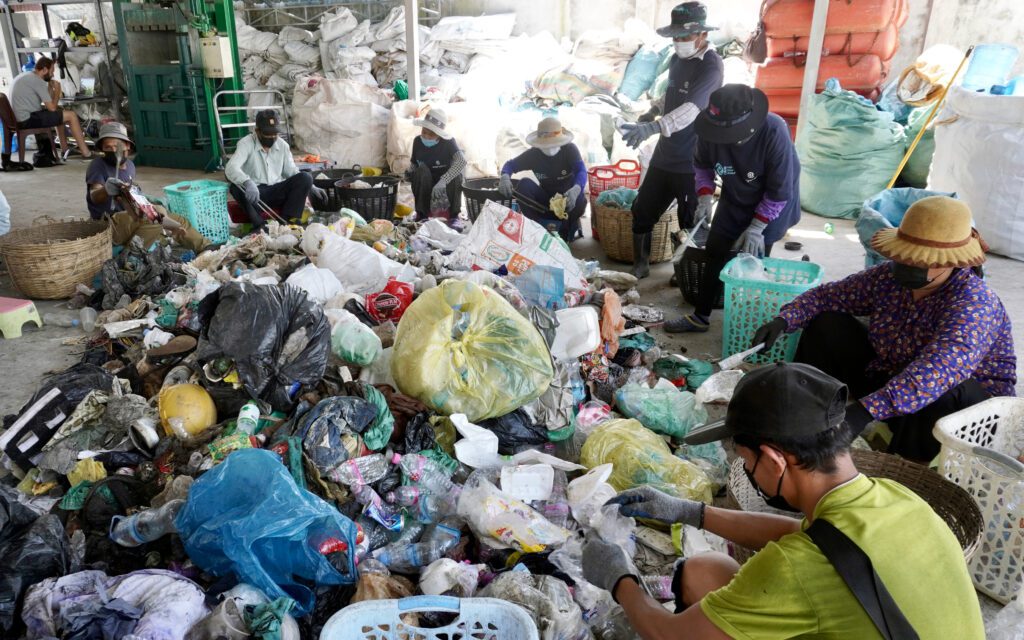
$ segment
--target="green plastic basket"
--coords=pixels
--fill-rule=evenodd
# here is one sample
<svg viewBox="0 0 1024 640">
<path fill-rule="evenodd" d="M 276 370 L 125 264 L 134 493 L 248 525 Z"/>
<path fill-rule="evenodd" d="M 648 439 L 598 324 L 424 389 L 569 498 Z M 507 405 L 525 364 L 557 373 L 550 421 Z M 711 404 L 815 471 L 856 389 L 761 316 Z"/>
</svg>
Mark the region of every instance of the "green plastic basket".
<svg viewBox="0 0 1024 640">
<path fill-rule="evenodd" d="M 763 263 L 768 279 L 746 279 L 732 275 L 733 267 L 743 258 L 737 257 L 730 261 L 719 275 L 725 285 L 724 305 L 723 358 L 750 348 L 754 333 L 764 324 L 776 317 L 781 308 L 800 294 L 821 283 L 824 271 L 821 266 L 810 262 L 765 258 Z M 751 361 L 762 364 L 793 360 L 799 339 L 799 332 L 781 336 L 771 350 L 752 356 Z"/>
<path fill-rule="evenodd" d="M 223 243 L 228 240 L 230 233 L 230 219 L 227 206 L 228 183 L 211 180 L 195 180 L 181 182 L 163 187 L 168 203 L 167 207 L 171 212 L 186 218 L 193 228 L 213 243 Z"/>
</svg>

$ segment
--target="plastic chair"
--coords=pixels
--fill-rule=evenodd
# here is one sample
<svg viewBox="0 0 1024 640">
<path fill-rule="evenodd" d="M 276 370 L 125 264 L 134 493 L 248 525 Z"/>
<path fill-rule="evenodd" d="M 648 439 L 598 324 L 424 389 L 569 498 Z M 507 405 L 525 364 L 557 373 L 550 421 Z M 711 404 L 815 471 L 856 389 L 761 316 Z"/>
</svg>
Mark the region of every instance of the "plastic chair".
<svg viewBox="0 0 1024 640">
<path fill-rule="evenodd" d="M 23 325 L 27 322 L 34 322 L 38 328 L 42 328 L 42 322 L 34 303 L 29 300 L 0 297 L 0 331 L 6 340 L 21 337 Z"/>
<path fill-rule="evenodd" d="M 6 94 L 0 93 L 0 121 L 3 125 L 4 138 L 2 149 L 4 157 L 10 157 L 14 135 L 17 134 L 19 142 L 18 148 L 19 162 L 24 162 L 25 154 L 25 137 L 34 134 L 49 134 L 53 136 L 53 140 L 58 140 L 58 133 L 56 127 L 50 127 L 23 129 L 18 127 L 14 111 Z"/>
</svg>

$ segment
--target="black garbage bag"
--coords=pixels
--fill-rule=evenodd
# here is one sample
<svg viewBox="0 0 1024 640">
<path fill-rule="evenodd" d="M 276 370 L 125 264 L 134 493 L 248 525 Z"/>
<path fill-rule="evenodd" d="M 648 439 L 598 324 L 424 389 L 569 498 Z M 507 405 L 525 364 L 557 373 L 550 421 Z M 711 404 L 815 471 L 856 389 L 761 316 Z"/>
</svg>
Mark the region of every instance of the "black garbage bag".
<svg viewBox="0 0 1024 640">
<path fill-rule="evenodd" d="M 19 611 L 24 593 L 29 587 L 47 578 L 63 576 L 70 572 L 72 563 L 70 542 L 59 518 L 52 514 L 40 516 L 18 501 L 16 490 L 0 484 L 0 627 L 4 632 L 1 637 L 18 637 L 17 633 L 10 634 L 16 623 L 20 625 Z"/>
<path fill-rule="evenodd" d="M 103 296 L 102 305 L 103 309 L 110 310 L 115 308 L 121 296 L 126 294 L 133 299 L 146 295 L 153 297 L 162 295 L 186 282 L 186 276 L 172 266 L 178 264 L 173 255 L 171 247 L 167 245 L 159 245 L 149 250 L 143 246 L 140 238 L 134 237 L 119 255 L 106 261 L 101 270 Z"/>
<path fill-rule="evenodd" d="M 275 410 L 289 411 L 304 388 L 314 387 L 323 376 L 330 350 L 330 327 L 321 307 L 309 301 L 304 291 L 289 285 L 255 285 L 244 283 L 231 283 L 208 295 L 200 304 L 198 316 L 202 327 L 197 353 L 198 359 L 203 362 L 223 357 L 233 359 L 244 388 L 251 396 L 269 402 Z"/>
<path fill-rule="evenodd" d="M 93 390 L 111 391 L 114 377 L 94 364 L 79 363 L 61 372 L 44 379 L 39 389 L 18 413 L 5 416 L 3 425 L 5 430 L 0 437 L 0 450 L 25 472 L 35 466 L 31 461 L 52 438 L 66 419 L 70 416 L 81 401 Z"/>
<path fill-rule="evenodd" d="M 321 472 L 325 472 L 358 455 L 362 445 L 359 437 L 377 418 L 377 409 L 371 402 L 354 396 L 339 396 L 323 400 L 305 415 L 296 435 L 302 438 L 304 451 L 311 461 Z"/>
<path fill-rule="evenodd" d="M 543 425 L 535 424 L 521 408 L 513 412 L 502 416 L 481 421 L 477 424 L 497 435 L 499 442 L 499 453 L 503 455 L 511 455 L 516 453 L 524 447 L 548 442 L 547 428 Z"/>
<path fill-rule="evenodd" d="M 404 448 L 402 452 L 407 454 L 418 453 L 424 450 L 430 449 L 436 447 L 435 434 L 435 430 L 429 420 L 431 414 L 427 412 L 421 412 L 413 417 L 407 424 L 403 442 Z"/>
</svg>

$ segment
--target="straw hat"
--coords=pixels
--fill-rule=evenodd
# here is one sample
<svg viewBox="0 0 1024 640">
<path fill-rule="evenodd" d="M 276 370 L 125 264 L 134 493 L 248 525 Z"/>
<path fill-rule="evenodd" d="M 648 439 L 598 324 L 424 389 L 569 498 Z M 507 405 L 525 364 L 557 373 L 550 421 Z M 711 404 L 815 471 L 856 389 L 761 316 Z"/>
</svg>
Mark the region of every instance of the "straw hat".
<svg viewBox="0 0 1024 640">
<path fill-rule="evenodd" d="M 447 117 L 445 112 L 440 109 L 432 109 L 421 119 L 415 119 L 413 122 L 414 126 L 428 129 L 443 139 L 447 140 L 452 138 L 452 135 L 446 131 Z"/>
<path fill-rule="evenodd" d="M 922 268 L 970 267 L 983 264 L 988 246 L 972 226 L 972 215 L 968 206 L 962 201 L 946 196 L 932 196 L 921 199 L 908 208 L 898 229 L 884 229 L 876 232 L 871 241 L 871 247 L 881 255 L 899 263 Z"/>
<path fill-rule="evenodd" d="M 574 138 L 573 134 L 568 130 L 563 128 L 559 119 L 555 117 L 548 117 L 541 120 L 538 125 L 537 130 L 527 135 L 526 141 L 530 146 L 543 149 L 548 148 L 562 146 L 571 142 Z"/>
</svg>

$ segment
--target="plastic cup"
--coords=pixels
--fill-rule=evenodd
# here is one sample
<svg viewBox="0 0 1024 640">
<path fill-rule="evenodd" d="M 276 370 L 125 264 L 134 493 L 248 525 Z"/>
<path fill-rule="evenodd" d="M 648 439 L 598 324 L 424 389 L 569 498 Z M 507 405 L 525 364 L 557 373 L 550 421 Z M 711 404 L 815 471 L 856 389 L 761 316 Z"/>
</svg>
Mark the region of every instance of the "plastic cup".
<svg viewBox="0 0 1024 640">
<path fill-rule="evenodd" d="M 87 306 L 80 310 L 79 316 L 82 328 L 85 332 L 90 333 L 94 331 L 97 317 L 97 310 Z"/>
</svg>

